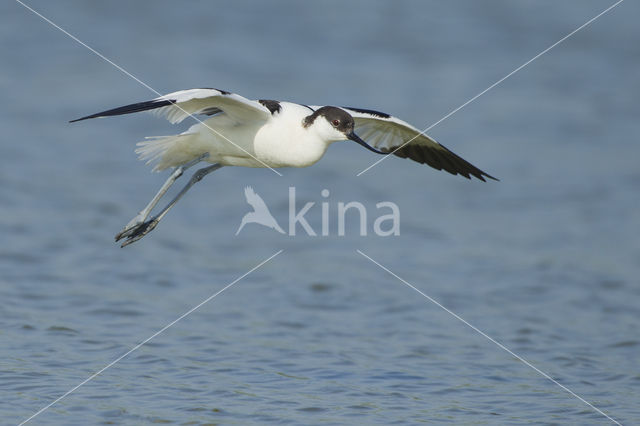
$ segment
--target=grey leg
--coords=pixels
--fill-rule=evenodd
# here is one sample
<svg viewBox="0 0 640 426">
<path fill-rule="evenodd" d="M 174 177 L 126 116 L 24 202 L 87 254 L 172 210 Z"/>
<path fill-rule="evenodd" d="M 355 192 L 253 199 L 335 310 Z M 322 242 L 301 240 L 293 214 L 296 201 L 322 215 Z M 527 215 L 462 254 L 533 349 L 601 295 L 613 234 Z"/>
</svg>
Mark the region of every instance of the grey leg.
<svg viewBox="0 0 640 426">
<path fill-rule="evenodd" d="M 153 209 L 168 190 L 179 177 L 189 168 L 200 162 L 210 155 L 206 153 L 199 157 L 181 166 L 177 167 L 165 182 L 160 189 L 146 207 L 137 214 L 115 237 L 116 241 L 129 236 L 137 226 L 147 220 L 150 214 Z"/>
<path fill-rule="evenodd" d="M 173 206 L 177 203 L 188 190 L 208 174 L 222 167 L 220 164 L 213 164 L 213 165 L 197 170 L 185 186 L 159 213 L 159 214 L 146 221 L 135 226 L 125 237 L 127 238 L 120 247 L 124 247 L 140 239 L 152 231 Z"/>
</svg>

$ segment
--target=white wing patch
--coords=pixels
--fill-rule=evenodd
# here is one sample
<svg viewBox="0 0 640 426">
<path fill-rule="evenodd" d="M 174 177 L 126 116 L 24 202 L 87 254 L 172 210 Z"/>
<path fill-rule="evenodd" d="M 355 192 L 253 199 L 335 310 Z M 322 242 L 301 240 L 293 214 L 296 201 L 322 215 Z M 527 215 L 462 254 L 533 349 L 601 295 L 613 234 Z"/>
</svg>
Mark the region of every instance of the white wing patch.
<svg viewBox="0 0 640 426">
<path fill-rule="evenodd" d="M 211 115 L 212 113 L 223 112 L 241 121 L 253 118 L 257 115 L 261 117 L 266 117 L 270 116 L 270 111 L 258 102 L 247 99 L 239 95 L 214 89 L 189 89 L 168 94 L 153 100 L 155 101 L 170 101 L 174 103 L 154 110 L 153 112 L 168 119 L 172 124 L 179 123 L 191 115 L 206 114 Z"/>
</svg>

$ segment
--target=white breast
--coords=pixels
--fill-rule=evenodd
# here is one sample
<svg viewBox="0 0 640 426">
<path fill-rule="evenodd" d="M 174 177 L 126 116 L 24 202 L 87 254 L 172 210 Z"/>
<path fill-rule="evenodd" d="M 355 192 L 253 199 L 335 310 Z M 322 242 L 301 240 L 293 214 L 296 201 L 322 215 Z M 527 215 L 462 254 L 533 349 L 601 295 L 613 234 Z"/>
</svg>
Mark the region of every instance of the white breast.
<svg viewBox="0 0 640 426">
<path fill-rule="evenodd" d="M 257 132 L 254 142 L 255 153 L 260 159 L 272 167 L 307 167 L 318 161 L 324 154 L 329 144 L 320 137 L 311 127 L 305 129 L 302 125 L 302 120 L 313 112 L 309 108 L 293 103 L 281 102 L 281 112 L 276 112 L 271 119 Z"/>
</svg>

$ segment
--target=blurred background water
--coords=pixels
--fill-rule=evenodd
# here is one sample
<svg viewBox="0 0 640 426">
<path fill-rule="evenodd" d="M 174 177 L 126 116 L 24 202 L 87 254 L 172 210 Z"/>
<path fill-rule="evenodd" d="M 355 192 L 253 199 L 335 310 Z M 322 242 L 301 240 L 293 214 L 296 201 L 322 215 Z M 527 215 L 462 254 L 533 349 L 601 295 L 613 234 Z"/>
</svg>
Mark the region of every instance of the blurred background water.
<svg viewBox="0 0 640 426">
<path fill-rule="evenodd" d="M 146 114 L 67 125 L 68 119 L 156 96 L 18 4 L 8 0 L 0 5 L 0 89 L 2 96 L 0 159 L 0 419 L 17 424 L 280 249 L 283 253 L 34 419 L 33 424 L 242 424 L 268 422 L 303 424 L 502 423 L 607 424 L 606 419 L 357 253 L 359 249 L 624 424 L 640 423 L 639 193 L 640 35 L 638 2 L 627 1 L 430 131 L 432 136 L 502 182 L 469 181 L 398 158 L 389 158 L 360 177 L 355 174 L 380 158 L 351 143 L 335 143 L 322 161 L 308 169 L 284 169 L 282 178 L 268 170 L 222 169 L 197 185 L 147 238 L 121 250 L 112 237 L 147 202 L 165 179 L 135 159 L 134 144 L 145 136 L 171 134 L 185 130 Z M 272 98 L 312 104 L 352 105 L 390 112 L 423 129 L 612 4 L 603 0 L 478 1 L 168 2 L 97 2 L 32 0 L 28 4 L 162 93 L 190 87 L 218 87 L 252 98 Z M 317 202 L 307 217 L 314 229 L 321 229 L 320 201 L 330 202 L 331 237 L 288 237 L 254 224 L 233 236 L 248 207 L 242 189 L 253 185 L 282 225 L 288 216 L 288 188 L 295 185 L 299 204 Z M 337 202 L 354 200 L 364 203 L 375 217 L 375 202 L 393 201 L 401 210 L 400 237 L 358 236 L 357 220 L 349 221 L 345 238 L 336 236 Z"/>
</svg>

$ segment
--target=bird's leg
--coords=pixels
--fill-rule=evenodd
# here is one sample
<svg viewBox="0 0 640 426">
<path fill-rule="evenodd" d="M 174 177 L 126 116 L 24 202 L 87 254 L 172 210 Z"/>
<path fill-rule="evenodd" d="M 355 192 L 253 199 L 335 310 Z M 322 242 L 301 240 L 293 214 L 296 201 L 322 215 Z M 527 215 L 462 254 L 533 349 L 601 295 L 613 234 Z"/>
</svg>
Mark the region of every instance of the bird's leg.
<svg viewBox="0 0 640 426">
<path fill-rule="evenodd" d="M 213 164 L 213 165 L 197 170 L 192 176 L 188 183 L 184 187 L 157 215 L 146 221 L 136 226 L 126 237 L 127 238 L 121 246 L 124 247 L 140 239 L 153 230 L 162 219 L 168 212 L 182 197 L 192 186 L 198 182 L 208 174 L 222 167 L 222 164 Z"/>
<path fill-rule="evenodd" d="M 206 153 L 187 163 L 176 168 L 145 208 L 140 211 L 115 237 L 116 241 L 129 236 L 133 232 L 134 228 L 146 221 L 153 209 L 168 190 L 179 177 L 189 168 L 207 158 L 210 154 Z"/>
</svg>

